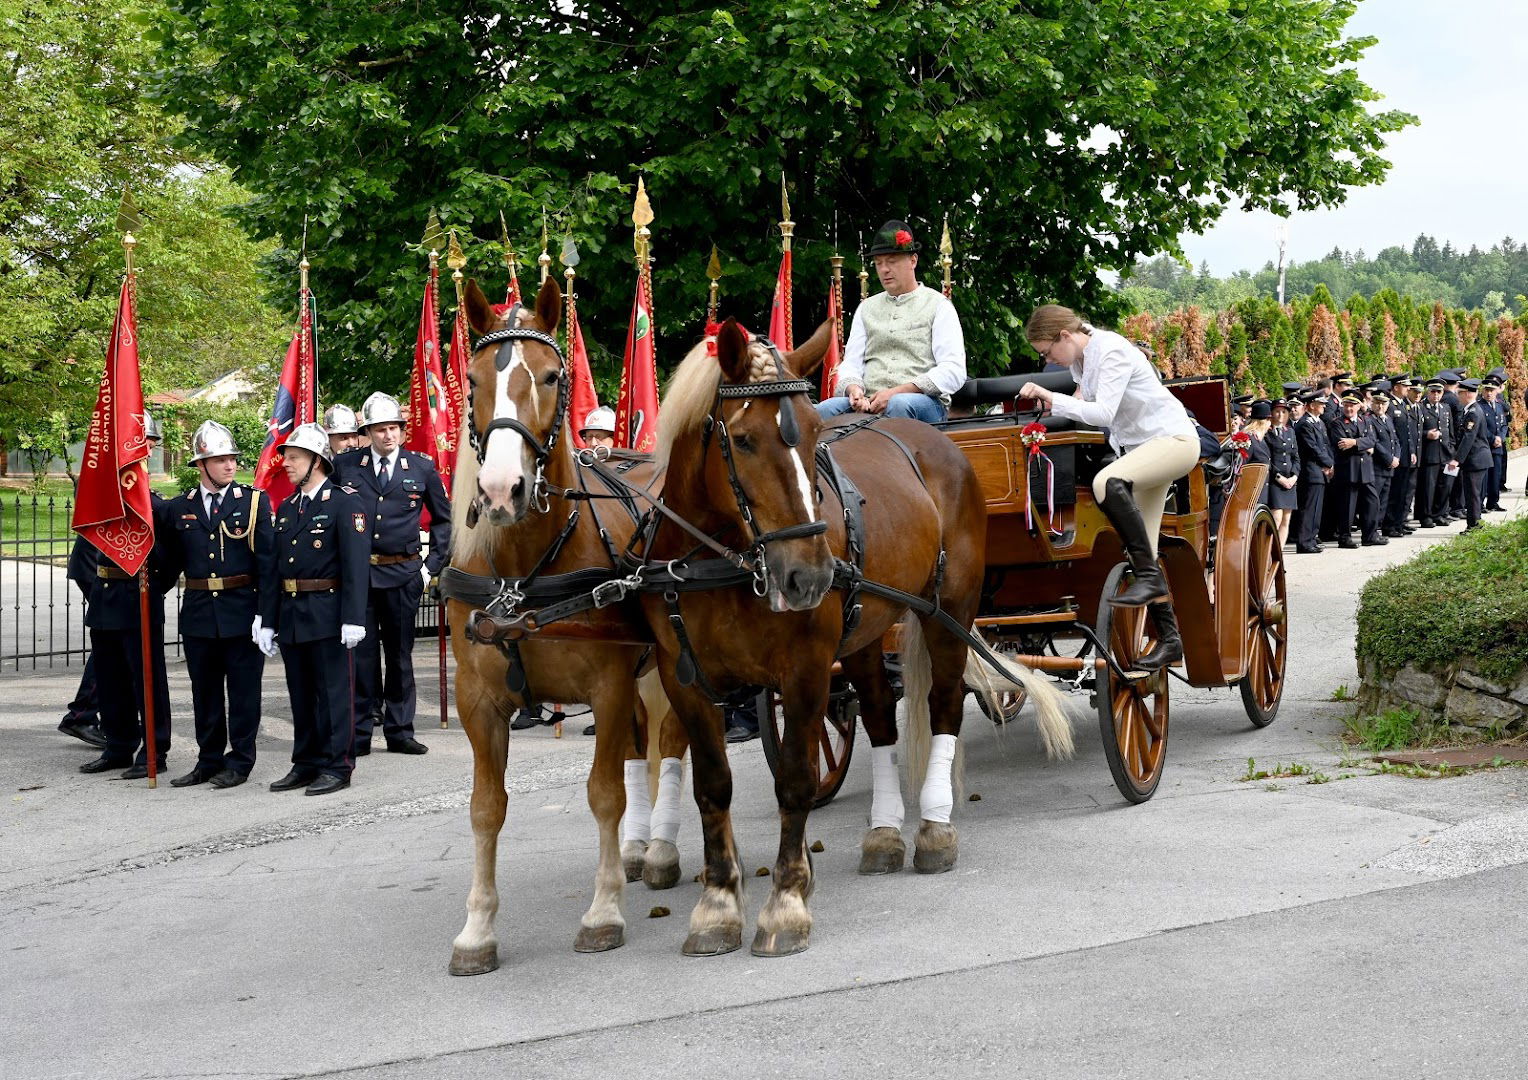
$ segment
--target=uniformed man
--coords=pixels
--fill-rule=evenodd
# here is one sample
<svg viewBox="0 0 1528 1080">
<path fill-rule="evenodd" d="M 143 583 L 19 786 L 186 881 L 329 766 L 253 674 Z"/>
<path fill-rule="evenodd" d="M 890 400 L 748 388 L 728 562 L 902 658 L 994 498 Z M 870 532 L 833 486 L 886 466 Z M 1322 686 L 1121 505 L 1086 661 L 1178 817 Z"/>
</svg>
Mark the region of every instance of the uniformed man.
<svg viewBox="0 0 1528 1080">
<path fill-rule="evenodd" d="M 174 787 L 186 787 L 208 782 L 220 789 L 243 785 L 254 766 L 261 713 L 261 684 L 265 661 L 259 647 L 259 595 L 275 590 L 275 555 L 271 513 L 261 491 L 235 483 L 238 449 L 229 429 L 209 419 L 193 435 L 191 462 L 197 466 L 201 483 L 165 505 L 167 558 L 173 574 L 186 574 L 179 621 L 191 688 L 199 755 L 194 769 L 170 782 Z"/>
<path fill-rule="evenodd" d="M 1389 542 L 1383 524 L 1389 505 L 1390 493 L 1396 470 L 1400 464 L 1400 439 L 1390 417 L 1389 381 L 1382 379 L 1369 385 L 1370 396 L 1368 420 L 1374 433 L 1375 445 L 1372 457 L 1373 479 L 1369 485 L 1374 515 L 1362 542 L 1369 546 L 1383 545 Z"/>
<path fill-rule="evenodd" d="M 362 441 L 357 429 L 355 413 L 351 408 L 343 404 L 334 404 L 323 414 L 323 426 L 328 437 L 331 453 L 336 456 L 358 447 Z"/>
<path fill-rule="evenodd" d="M 1298 486 L 1298 499 L 1296 552 L 1304 554 L 1319 553 L 1323 550 L 1317 538 L 1327 487 L 1334 472 L 1335 460 L 1322 416 L 1327 400 L 1321 390 L 1311 390 L 1302 395 L 1307 413 L 1294 427 L 1299 451 L 1300 470 Z"/>
<path fill-rule="evenodd" d="M 123 768 L 122 779 L 141 779 L 148 775 L 147 745 L 143 711 L 145 679 L 138 580 L 97 550 L 95 572 L 86 609 L 85 623 L 90 632 L 95 669 L 101 691 L 98 702 L 102 730 L 106 743 L 99 757 L 79 767 L 81 772 L 93 774 Z M 148 673 L 154 699 L 154 728 L 156 736 L 156 773 L 163 770 L 171 739 L 171 712 L 164 655 L 164 594 L 173 584 L 176 576 L 166 568 L 164 530 L 156 528 L 156 537 L 147 562 L 149 583 L 148 652 L 152 671 Z M 163 439 L 158 419 L 146 414 L 144 428 L 152 451 Z M 150 493 L 156 527 L 162 519 L 163 498 Z M 75 544 L 94 546 L 79 536 Z"/>
<path fill-rule="evenodd" d="M 1451 465 L 1458 467 L 1464 493 L 1468 531 L 1479 527 L 1482 508 L 1482 489 L 1487 474 L 1491 468 L 1490 439 L 1491 424 L 1476 399 L 1479 385 L 1478 380 L 1466 379 L 1459 382 L 1458 394 L 1464 413 L 1463 425 Z"/>
<path fill-rule="evenodd" d="M 589 411 L 579 435 L 587 447 L 604 447 L 613 449 L 615 444 L 615 412 L 608 407 L 601 406 Z"/>
<path fill-rule="evenodd" d="M 1445 385 L 1443 401 L 1450 410 L 1456 442 L 1462 436 L 1464 419 L 1463 415 L 1464 409 L 1457 392 L 1462 376 L 1457 369 L 1445 369 L 1438 373 Z M 1467 516 L 1464 504 L 1464 496 L 1462 473 L 1447 478 L 1448 487 L 1446 523 L 1463 519 Z"/>
<path fill-rule="evenodd" d="M 1389 496 L 1384 509 L 1384 535 L 1395 538 L 1411 534 L 1414 530 L 1409 524 L 1411 500 L 1414 494 L 1418 444 L 1420 432 L 1414 421 L 1415 414 L 1408 397 L 1411 381 L 1408 374 L 1401 373 L 1391 377 L 1392 395 L 1386 411 L 1396 435 L 1398 463 L 1393 473 Z"/>
<path fill-rule="evenodd" d="M 75 694 L 58 726 L 60 732 L 71 736 L 98 750 L 105 749 L 106 739 L 100 725 L 94 655 L 93 650 L 87 650 L 83 671 Z M 93 544 L 77 538 L 67 562 L 66 577 L 80 590 L 83 604 L 88 604 L 99 561 L 99 549 Z"/>
<path fill-rule="evenodd" d="M 1500 385 L 1493 376 L 1489 375 L 1480 382 L 1478 399 L 1482 410 L 1490 425 L 1491 435 L 1492 465 L 1483 489 L 1484 510 L 1492 512 L 1502 512 L 1506 509 L 1500 504 L 1500 494 L 1503 486 L 1507 462 L 1506 439 L 1508 433 L 1507 418 L 1502 408 L 1498 393 Z"/>
<path fill-rule="evenodd" d="M 876 233 L 869 250 L 883 291 L 862 302 L 855 311 L 842 363 L 838 370 L 838 395 L 816 406 L 821 416 L 830 417 L 851 411 L 907 417 L 933 422 L 944 420 L 951 395 L 966 382 L 966 355 L 959 318 L 952 303 L 938 291 L 920 284 L 917 275 L 919 244 L 905 223 L 889 220 Z"/>
<path fill-rule="evenodd" d="M 371 530 L 363 500 L 330 481 L 332 462 L 326 431 L 316 423 L 300 424 L 281 447 L 283 467 L 295 490 L 277 509 L 275 531 L 277 589 L 260 595 L 261 625 L 257 633 L 260 648 L 268 657 L 282 651 L 295 731 L 291 771 L 269 786 L 273 792 L 304 788 L 307 795 L 321 795 L 348 788 L 354 763 L 353 650 L 368 634 L 364 625 Z"/>
<path fill-rule="evenodd" d="M 1348 372 L 1338 372 L 1330 378 L 1324 399 L 1325 404 L 1321 415 L 1326 428 L 1327 437 L 1335 459 L 1337 438 L 1336 426 L 1344 417 L 1342 398 L 1352 385 L 1352 374 Z M 1336 543 L 1338 532 L 1337 518 L 1339 501 L 1335 496 L 1335 490 L 1329 490 L 1324 501 L 1319 538 L 1326 543 Z M 1329 487 L 1335 488 L 1335 478 Z"/>
<path fill-rule="evenodd" d="M 1352 539 L 1352 524 L 1357 516 L 1362 536 L 1370 535 L 1376 521 L 1371 490 L 1373 475 L 1372 457 L 1375 445 L 1374 431 L 1361 416 L 1362 396 L 1350 388 L 1342 398 L 1344 414 L 1331 428 L 1336 437 L 1334 445 L 1336 463 L 1331 494 L 1337 506 L 1333 516 L 1338 546 L 1342 548 L 1355 548 L 1360 545 Z"/>
<path fill-rule="evenodd" d="M 449 558 L 451 521 L 449 500 L 431 458 L 402 448 L 405 422 L 397 400 L 381 392 L 372 394 L 363 405 L 358 428 L 370 444 L 336 458 L 336 480 L 357 492 L 371 517 L 370 584 L 365 624 L 369 634 L 356 655 L 356 755 L 370 754 L 373 726 L 381 720 L 388 752 L 424 755 L 428 748 L 414 737 L 416 702 L 412 659 L 415 618 L 427 581 L 438 574 Z M 428 558 L 421 558 L 421 517 L 426 510 L 430 517 Z"/>
<path fill-rule="evenodd" d="M 1436 375 L 1425 384 L 1426 396 L 1419 408 L 1419 423 L 1421 434 L 1416 509 L 1420 528 L 1433 528 L 1449 523 L 1446 500 L 1452 478 L 1442 471 L 1454 455 L 1455 437 L 1451 410 L 1443 400 L 1446 384 Z"/>
</svg>

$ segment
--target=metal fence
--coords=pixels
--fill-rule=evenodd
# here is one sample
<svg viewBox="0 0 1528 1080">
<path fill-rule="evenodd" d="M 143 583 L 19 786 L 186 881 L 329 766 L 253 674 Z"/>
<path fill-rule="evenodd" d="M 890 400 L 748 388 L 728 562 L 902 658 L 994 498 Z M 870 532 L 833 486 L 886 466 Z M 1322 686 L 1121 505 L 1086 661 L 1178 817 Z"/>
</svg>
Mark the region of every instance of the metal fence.
<svg viewBox="0 0 1528 1080">
<path fill-rule="evenodd" d="M 76 538 L 71 529 L 73 498 L 10 491 L 0 495 L 0 674 L 82 665 L 89 651 L 89 637 L 84 625 L 85 603 L 80 589 L 66 578 L 67 558 Z M 179 607 L 181 587 L 178 583 L 166 599 L 165 647 L 180 654 Z M 416 616 L 416 629 L 421 637 L 436 633 L 438 605 L 426 596 Z"/>
</svg>

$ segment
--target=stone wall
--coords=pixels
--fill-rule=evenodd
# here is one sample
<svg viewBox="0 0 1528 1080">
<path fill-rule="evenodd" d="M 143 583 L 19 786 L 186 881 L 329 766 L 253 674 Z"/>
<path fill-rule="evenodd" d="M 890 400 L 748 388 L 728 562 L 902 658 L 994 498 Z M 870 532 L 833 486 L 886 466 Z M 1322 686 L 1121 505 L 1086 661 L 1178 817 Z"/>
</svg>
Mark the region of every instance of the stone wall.
<svg viewBox="0 0 1528 1080">
<path fill-rule="evenodd" d="M 1528 729 L 1528 665 L 1524 666 L 1510 682 L 1500 683 L 1488 680 L 1471 670 L 1469 658 L 1464 658 L 1441 671 L 1430 671 L 1409 664 L 1397 671 L 1384 671 L 1372 662 L 1359 658 L 1359 672 L 1361 683 L 1357 706 L 1361 712 L 1376 713 L 1391 708 L 1417 709 L 1456 724 L 1513 731 Z"/>
</svg>

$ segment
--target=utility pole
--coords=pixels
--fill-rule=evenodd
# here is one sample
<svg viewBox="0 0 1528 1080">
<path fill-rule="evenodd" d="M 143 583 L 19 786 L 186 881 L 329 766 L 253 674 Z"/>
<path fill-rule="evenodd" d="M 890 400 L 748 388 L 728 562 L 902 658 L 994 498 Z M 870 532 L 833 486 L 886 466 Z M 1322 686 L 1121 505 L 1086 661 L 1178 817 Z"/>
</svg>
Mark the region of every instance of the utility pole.
<svg viewBox="0 0 1528 1080">
<path fill-rule="evenodd" d="M 1286 268 L 1286 254 L 1289 236 L 1289 227 L 1287 222 L 1280 222 L 1276 229 L 1276 236 L 1278 247 L 1278 268 L 1277 301 L 1282 306 L 1285 302 Z"/>
</svg>

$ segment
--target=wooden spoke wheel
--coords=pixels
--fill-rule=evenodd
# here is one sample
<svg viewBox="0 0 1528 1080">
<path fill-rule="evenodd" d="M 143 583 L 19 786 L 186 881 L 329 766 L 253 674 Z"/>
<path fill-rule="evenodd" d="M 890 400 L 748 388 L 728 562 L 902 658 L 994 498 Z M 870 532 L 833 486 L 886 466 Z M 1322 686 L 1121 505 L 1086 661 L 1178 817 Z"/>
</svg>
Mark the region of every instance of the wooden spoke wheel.
<svg viewBox="0 0 1528 1080">
<path fill-rule="evenodd" d="M 994 710 L 989 704 L 984 694 L 973 689 L 973 695 L 980 710 L 987 718 L 996 724 L 1006 724 L 1016 718 L 1027 699 L 1027 692 L 1021 688 L 1013 690 L 1000 689 L 996 696 L 998 708 Z M 990 633 L 983 636 L 990 649 L 1000 656 L 1019 653 L 1019 644 L 1011 641 L 1000 641 L 996 635 Z"/>
<path fill-rule="evenodd" d="M 835 679 L 835 692 L 830 698 L 826 713 L 817 732 L 814 760 L 818 784 L 814 807 L 824 807 L 835 797 L 846 779 L 853 748 L 858 711 L 857 699 L 851 690 L 839 689 L 840 680 Z M 760 738 L 771 773 L 778 775 L 784 729 L 784 719 L 778 695 L 769 689 L 759 693 L 756 703 L 760 730 Z"/>
<path fill-rule="evenodd" d="M 1248 556 L 1246 609 L 1247 671 L 1238 684 L 1246 712 L 1253 725 L 1260 728 L 1269 725 L 1276 717 L 1284 688 L 1288 645 L 1287 600 L 1284 558 L 1276 527 L 1270 515 L 1262 512 L 1254 522 Z"/>
<path fill-rule="evenodd" d="M 1128 801 L 1139 804 L 1151 798 L 1161 778 L 1165 760 L 1169 715 L 1168 676 L 1164 669 L 1137 679 L 1121 679 L 1110 666 L 1098 671 L 1095 696 L 1105 754 L 1117 788 Z M 1158 635 L 1145 607 L 1113 607 L 1106 600 L 1128 587 L 1125 563 L 1112 569 L 1102 589 L 1096 633 L 1120 668 L 1130 673 L 1136 659 L 1154 647 Z"/>
</svg>

